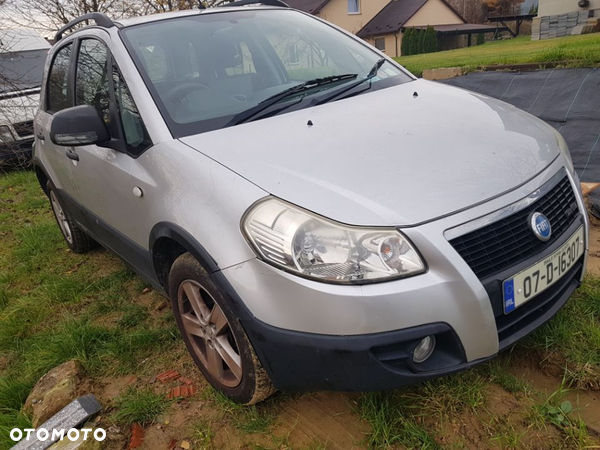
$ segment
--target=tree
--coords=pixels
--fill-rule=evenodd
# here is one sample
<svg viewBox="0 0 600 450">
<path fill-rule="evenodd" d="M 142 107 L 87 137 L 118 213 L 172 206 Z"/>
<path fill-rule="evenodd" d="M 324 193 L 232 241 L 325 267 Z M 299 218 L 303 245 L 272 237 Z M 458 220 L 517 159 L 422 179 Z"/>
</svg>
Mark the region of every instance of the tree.
<svg viewBox="0 0 600 450">
<path fill-rule="evenodd" d="M 436 32 L 432 26 L 428 26 L 424 34 L 422 50 L 423 54 L 424 53 L 438 52 L 438 41 Z"/>
<path fill-rule="evenodd" d="M 401 49 L 401 54 L 402 56 L 406 56 L 410 55 L 410 42 L 412 33 L 412 29 L 410 28 L 406 28 L 402 36 Z"/>
<path fill-rule="evenodd" d="M 115 19 L 154 13 L 172 11 L 183 9 L 198 8 L 200 0 L 0 0 L 0 24 L 5 28 L 30 28 L 48 36 L 54 33 L 61 27 L 70 21 L 84 14 L 95 12 L 104 13 Z M 232 0 L 202 0 L 203 5 L 207 7 L 215 6 L 224 3 L 230 2 Z"/>
<path fill-rule="evenodd" d="M 488 15 L 491 16 L 517 15 L 521 13 L 521 6 L 524 0 L 484 0 L 488 11 Z"/>
<path fill-rule="evenodd" d="M 412 55 L 419 54 L 421 51 L 421 39 L 420 32 L 415 29 L 413 29 L 411 33 L 411 36 L 409 42 L 409 54 Z"/>
</svg>

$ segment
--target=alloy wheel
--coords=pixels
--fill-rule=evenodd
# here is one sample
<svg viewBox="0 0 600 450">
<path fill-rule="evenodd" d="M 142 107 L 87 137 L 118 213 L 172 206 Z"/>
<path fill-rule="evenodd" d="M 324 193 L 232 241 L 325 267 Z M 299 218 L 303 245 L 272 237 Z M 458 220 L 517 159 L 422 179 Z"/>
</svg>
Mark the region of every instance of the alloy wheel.
<svg viewBox="0 0 600 450">
<path fill-rule="evenodd" d="M 73 238 L 72 234 L 71 229 L 66 216 L 53 190 L 50 190 L 50 196 L 51 204 L 59 226 L 65 238 L 69 244 L 73 244 Z"/>
<path fill-rule="evenodd" d="M 229 322 L 221 309 L 210 294 L 197 282 L 191 280 L 185 280 L 180 285 L 178 291 L 178 301 L 183 327 L 188 337 L 194 352 L 208 372 L 221 384 L 229 388 L 233 388 L 239 385 L 242 379 L 242 361 L 237 342 L 231 330 Z"/>
</svg>

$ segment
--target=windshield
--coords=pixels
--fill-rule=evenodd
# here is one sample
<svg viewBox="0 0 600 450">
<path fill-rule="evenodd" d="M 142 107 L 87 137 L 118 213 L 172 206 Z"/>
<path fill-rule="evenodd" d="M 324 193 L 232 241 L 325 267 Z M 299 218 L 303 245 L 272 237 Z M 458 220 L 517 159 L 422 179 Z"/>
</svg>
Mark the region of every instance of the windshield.
<svg viewBox="0 0 600 450">
<path fill-rule="evenodd" d="M 28 51 L 9 53 L 0 53 L 0 92 L 4 93 L 39 87 L 41 85 L 44 66 L 48 50 L 40 50 Z"/>
<path fill-rule="evenodd" d="M 314 88 L 304 90 L 293 97 L 298 104 L 291 108 L 280 108 L 282 114 L 309 105 L 309 98 L 349 85 L 352 81 L 366 77 L 381 57 L 368 47 L 320 21 L 294 10 L 264 9 L 199 14 L 129 27 L 121 31 L 124 41 L 174 135 L 180 137 L 221 128 L 230 122 L 233 117 L 286 90 L 308 80 L 346 74 L 355 74 L 356 78 L 348 77 L 333 83 L 316 83 Z M 410 76 L 391 63 L 385 62 L 371 81 L 371 91 L 413 80 Z M 284 97 L 283 102 L 292 100 Z"/>
</svg>

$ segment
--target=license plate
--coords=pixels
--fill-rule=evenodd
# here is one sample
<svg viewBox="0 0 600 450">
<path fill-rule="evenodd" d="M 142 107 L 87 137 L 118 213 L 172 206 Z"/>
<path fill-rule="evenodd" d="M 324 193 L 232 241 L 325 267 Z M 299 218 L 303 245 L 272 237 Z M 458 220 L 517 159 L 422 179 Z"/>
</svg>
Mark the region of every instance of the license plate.
<svg viewBox="0 0 600 450">
<path fill-rule="evenodd" d="M 533 298 L 554 284 L 563 276 L 568 272 L 570 268 L 574 265 L 584 252 L 584 230 L 581 226 L 560 248 L 543 260 L 533 265 L 503 282 L 503 289 L 504 311 L 506 315 Z"/>
</svg>

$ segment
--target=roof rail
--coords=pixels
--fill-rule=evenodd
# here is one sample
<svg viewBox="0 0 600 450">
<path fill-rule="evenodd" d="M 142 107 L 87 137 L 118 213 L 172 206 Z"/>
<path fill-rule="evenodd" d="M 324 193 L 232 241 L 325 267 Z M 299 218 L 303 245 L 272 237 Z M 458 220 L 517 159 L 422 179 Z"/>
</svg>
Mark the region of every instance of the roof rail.
<svg viewBox="0 0 600 450">
<path fill-rule="evenodd" d="M 289 5 L 284 2 L 280 0 L 238 0 L 232 2 L 219 5 L 219 7 L 234 7 L 248 5 L 255 4 L 280 7 L 289 8 Z"/>
<path fill-rule="evenodd" d="M 106 15 L 102 13 L 95 12 L 83 15 L 69 22 L 65 25 L 59 29 L 55 36 L 55 43 L 62 39 L 64 33 L 72 28 L 76 25 L 82 22 L 89 20 L 95 21 L 97 25 L 101 27 L 108 28 L 115 26 L 114 22 Z"/>
</svg>

